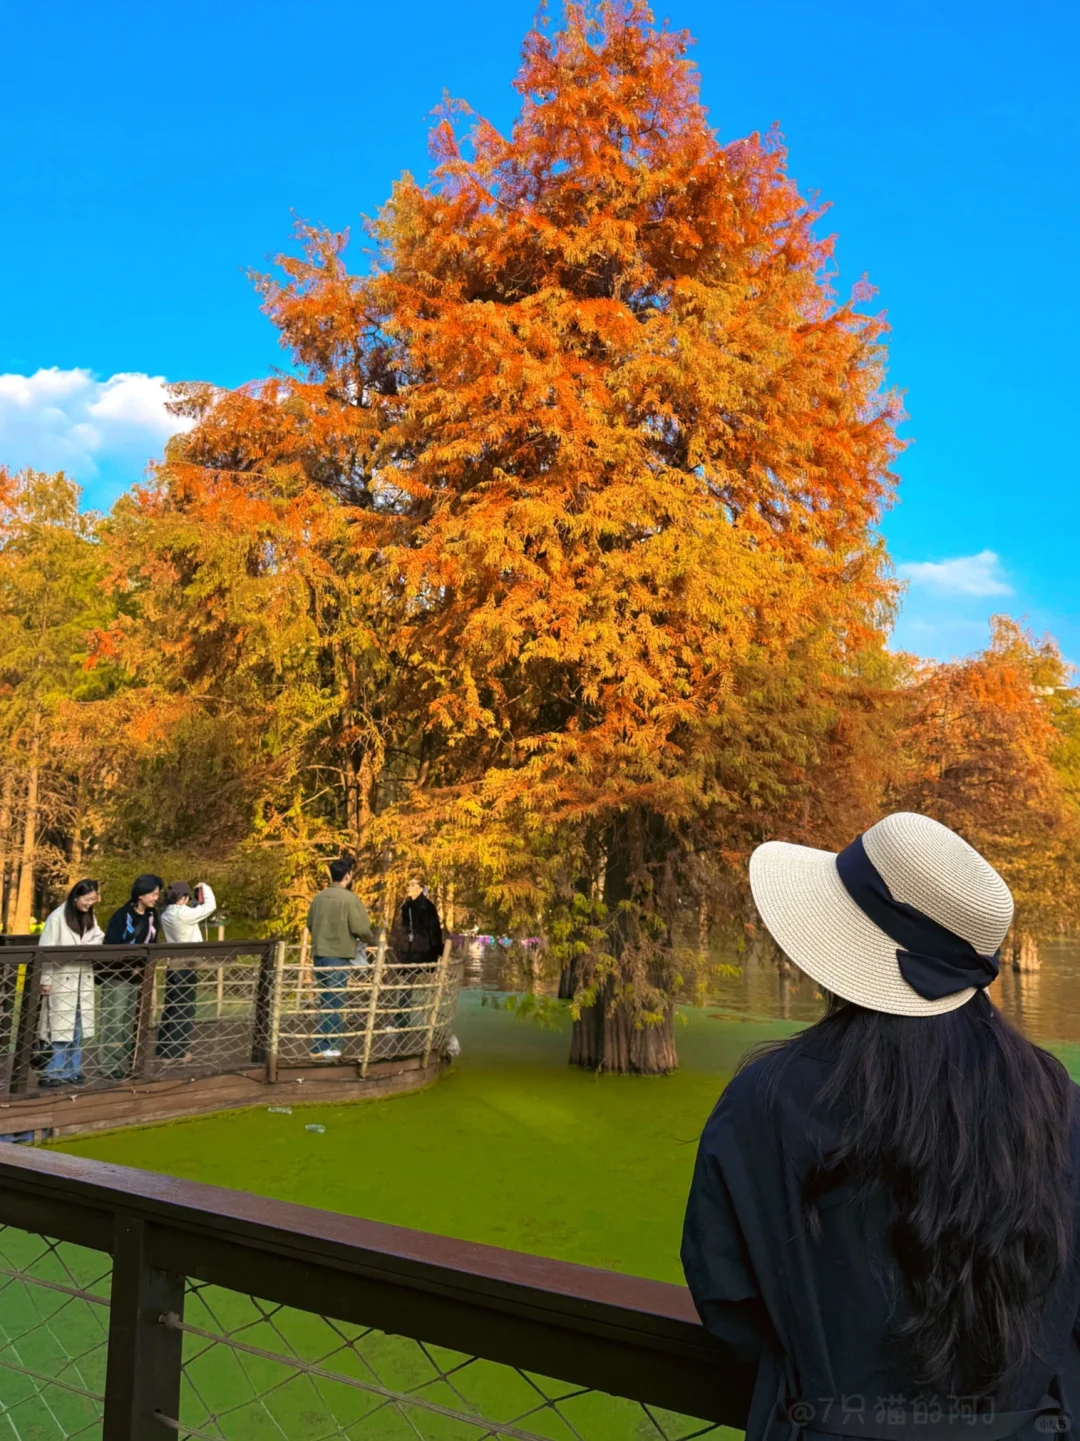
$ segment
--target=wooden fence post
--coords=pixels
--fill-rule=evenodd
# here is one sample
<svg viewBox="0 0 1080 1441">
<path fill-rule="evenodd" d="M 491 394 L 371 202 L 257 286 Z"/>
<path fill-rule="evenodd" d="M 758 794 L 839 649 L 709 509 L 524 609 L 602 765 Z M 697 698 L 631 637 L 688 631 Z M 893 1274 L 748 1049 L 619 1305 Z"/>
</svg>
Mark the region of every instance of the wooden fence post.
<svg viewBox="0 0 1080 1441">
<path fill-rule="evenodd" d="M 385 928 L 381 928 L 376 949 L 376 956 L 372 978 L 360 1074 L 362 1079 L 366 1079 L 371 1056 L 376 1017 L 387 946 L 387 936 Z"/>
<path fill-rule="evenodd" d="M 267 1083 L 277 1082 L 281 1011 L 284 983 L 285 942 L 280 938 L 274 945 L 274 965 L 272 987 L 270 999 L 269 1031 L 266 1056 Z"/>
<path fill-rule="evenodd" d="M 448 974 L 452 945 L 452 940 L 447 937 L 437 967 L 437 976 L 434 1000 L 430 1003 L 431 1007 L 429 1021 L 426 1034 L 422 1065 L 425 1069 L 429 1062 Z"/>
<path fill-rule="evenodd" d="M 120 1212 L 115 1217 L 111 1295 L 102 1441 L 164 1441 L 177 1436 L 177 1429 L 161 1418 L 178 1421 L 181 1389 L 183 1332 L 162 1322 L 167 1315 L 182 1319 L 186 1278 L 150 1267 L 147 1257 L 146 1222 Z"/>
<path fill-rule="evenodd" d="M 136 1018 L 135 1042 L 131 1068 L 132 1077 L 145 1078 L 149 1071 L 154 1057 L 154 1048 L 151 1043 L 153 1032 L 153 1021 L 156 1008 L 157 962 L 154 946 L 142 948 L 144 968 L 140 987 Z M 167 983 L 168 960 L 165 965 Z"/>
<path fill-rule="evenodd" d="M 252 1025 L 252 1065 L 265 1065 L 267 1058 L 275 959 L 275 941 L 263 945 L 255 982 L 254 1011 Z"/>
<path fill-rule="evenodd" d="M 12 1068 L 10 1092 L 16 1096 L 25 1096 L 29 1090 L 32 1071 L 31 1060 L 38 1027 L 40 1008 L 40 951 L 36 949 L 24 965 L 22 991 Z"/>
<path fill-rule="evenodd" d="M 20 966 L 13 960 L 0 965 L 0 1094 L 11 1093 L 14 1078 L 11 1069 L 13 1062 L 11 1051 L 12 1032 Z"/>
<path fill-rule="evenodd" d="M 301 930 L 301 936 L 297 972 L 296 993 L 298 1010 L 302 1010 L 302 995 L 305 988 L 310 986 L 312 979 L 312 969 L 310 961 L 310 945 L 311 937 L 309 931 L 305 925 Z"/>
</svg>

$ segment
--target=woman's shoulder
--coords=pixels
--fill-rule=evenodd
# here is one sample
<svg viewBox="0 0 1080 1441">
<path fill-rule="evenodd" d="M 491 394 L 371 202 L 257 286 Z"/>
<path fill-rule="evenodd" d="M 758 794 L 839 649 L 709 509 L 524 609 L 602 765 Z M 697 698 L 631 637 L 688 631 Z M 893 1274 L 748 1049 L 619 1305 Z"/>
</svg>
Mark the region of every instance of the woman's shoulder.
<svg viewBox="0 0 1080 1441">
<path fill-rule="evenodd" d="M 117 908 L 110 914 L 105 928 L 106 934 L 111 930 L 122 930 L 126 919 L 131 911 L 131 903 L 127 902 Z"/>
<path fill-rule="evenodd" d="M 38 941 L 39 945 L 54 945 L 59 943 L 57 938 L 62 936 L 64 925 L 64 903 L 62 903 L 47 914 Z"/>
<path fill-rule="evenodd" d="M 772 1129 L 777 1125 L 779 1114 L 794 1111 L 801 1115 L 809 1109 L 825 1081 L 825 1068 L 822 1059 L 795 1046 L 786 1045 L 772 1048 L 743 1062 L 722 1093 L 706 1128 L 718 1136 L 724 1131 L 751 1139 L 760 1138 L 763 1128 Z"/>
<path fill-rule="evenodd" d="M 764 1114 L 774 1068 L 772 1055 L 762 1055 L 746 1061 L 738 1068 L 724 1088 L 712 1113 L 707 1129 L 714 1131 L 733 1126 L 739 1128 L 748 1124 L 753 1125 Z"/>
</svg>

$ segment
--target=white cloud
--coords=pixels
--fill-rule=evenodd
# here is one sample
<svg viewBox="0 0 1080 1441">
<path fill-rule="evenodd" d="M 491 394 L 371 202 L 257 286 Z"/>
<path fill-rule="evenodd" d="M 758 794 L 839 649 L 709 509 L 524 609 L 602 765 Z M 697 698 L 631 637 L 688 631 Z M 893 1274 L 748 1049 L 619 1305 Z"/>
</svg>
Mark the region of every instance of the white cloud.
<svg viewBox="0 0 1080 1441">
<path fill-rule="evenodd" d="M 160 455 L 169 436 L 188 428 L 191 422 L 171 416 L 165 408 L 168 397 L 165 379 L 140 373 L 119 373 L 103 381 L 84 368 L 64 370 L 53 367 L 30 375 L 0 374 L 0 463 L 15 469 L 28 465 L 40 470 L 63 470 L 82 483 L 97 481 L 103 470 L 130 472 L 130 481 L 140 479 L 148 460 Z"/>
<path fill-rule="evenodd" d="M 957 596 L 985 597 L 1011 595 L 1013 591 L 1006 578 L 998 555 L 994 551 L 985 550 L 977 554 L 937 562 L 915 562 L 900 564 L 897 569 L 900 576 L 910 581 L 912 586 L 927 587 L 937 592 Z"/>
</svg>

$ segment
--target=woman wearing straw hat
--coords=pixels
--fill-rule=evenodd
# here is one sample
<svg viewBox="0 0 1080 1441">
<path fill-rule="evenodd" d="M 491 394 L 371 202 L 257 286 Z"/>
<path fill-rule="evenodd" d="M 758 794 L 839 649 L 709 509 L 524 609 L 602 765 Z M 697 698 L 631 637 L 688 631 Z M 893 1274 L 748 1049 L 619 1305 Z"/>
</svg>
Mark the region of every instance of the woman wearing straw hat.
<svg viewBox="0 0 1080 1441">
<path fill-rule="evenodd" d="M 1080 1136 L 1069 1078 L 1061 1064 L 1010 1028 L 986 996 L 1014 910 L 1010 891 L 995 870 L 959 836 L 927 817 L 899 813 L 881 821 L 837 855 L 775 841 L 762 846 L 751 857 L 750 882 L 758 911 L 779 947 L 828 994 L 826 1016 L 814 1026 L 744 1065 L 724 1093 L 703 1133 L 687 1212 L 682 1251 L 685 1274 L 703 1323 L 726 1345 L 731 1385 L 745 1390 L 749 1441 L 843 1436 L 860 1441 L 928 1441 L 962 1432 L 995 1441 L 1068 1430 L 1080 1392 L 1080 1354 L 1074 1334 L 1080 1312 L 1080 1245 L 1075 1178 L 1080 1172 Z"/>
</svg>

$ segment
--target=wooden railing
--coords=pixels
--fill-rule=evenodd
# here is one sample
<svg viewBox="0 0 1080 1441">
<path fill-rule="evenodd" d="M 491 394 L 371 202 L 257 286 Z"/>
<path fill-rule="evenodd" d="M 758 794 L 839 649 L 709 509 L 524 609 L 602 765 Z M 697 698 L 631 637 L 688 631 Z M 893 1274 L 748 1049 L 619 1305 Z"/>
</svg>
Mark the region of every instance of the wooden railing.
<svg viewBox="0 0 1080 1441">
<path fill-rule="evenodd" d="M 183 945 L 64 947 L 4 944 L 0 949 L 0 1101 L 22 1099 L 38 1090 L 39 1034 L 49 1037 L 57 1028 L 41 1024 L 43 967 L 81 969 L 96 1014 L 95 1037 L 82 1045 L 88 1061 L 79 1090 L 108 1090 L 157 1079 L 226 1075 L 261 1067 L 269 1081 L 277 1080 L 279 1068 L 311 1064 L 320 1045 L 345 1064 L 355 1064 L 366 1077 L 369 1064 L 401 1056 L 417 1056 L 424 1064 L 449 1035 L 460 970 L 446 946 L 441 960 L 423 965 L 399 964 L 383 942 L 372 948 L 372 963 L 329 972 L 296 962 L 299 949 L 277 939 Z M 127 977 L 129 1012 L 118 1033 L 103 1000 L 104 988 L 91 982 L 111 972 Z"/>
<path fill-rule="evenodd" d="M 721 1348 L 703 1331 L 684 1288 L 492 1248 L 48 1152 L 5 1147 L 0 1163 L 0 1264 L 5 1338 L 0 1347 L 0 1407 L 21 1435 L 32 1435 L 35 1419 L 51 1417 L 49 1435 L 101 1437 L 103 1441 L 161 1441 L 177 1435 L 235 1441 L 259 1436 L 371 1438 L 412 1435 L 534 1438 L 566 1435 L 601 1441 L 644 1435 L 667 1438 L 709 1435 L 717 1424 L 744 1425 L 748 1398 Z"/>
</svg>

